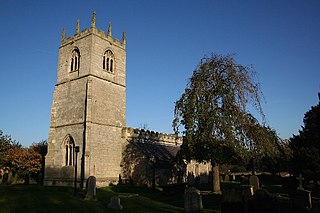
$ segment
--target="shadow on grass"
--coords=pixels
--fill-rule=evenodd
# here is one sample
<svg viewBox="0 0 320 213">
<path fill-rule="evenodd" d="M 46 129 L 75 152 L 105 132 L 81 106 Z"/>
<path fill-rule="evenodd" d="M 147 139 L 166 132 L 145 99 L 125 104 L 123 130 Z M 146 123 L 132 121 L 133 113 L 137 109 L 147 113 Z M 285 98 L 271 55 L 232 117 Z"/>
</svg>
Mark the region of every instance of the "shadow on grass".
<svg viewBox="0 0 320 213">
<path fill-rule="evenodd" d="M 25 213 L 32 212 L 80 212 L 170 212 L 174 213 L 183 212 L 183 201 L 184 203 L 183 193 L 172 195 L 165 195 L 159 187 L 153 193 L 152 189 L 132 186 L 128 185 L 124 185 L 101 188 L 97 189 L 97 197 L 98 201 L 84 201 L 85 192 L 78 189 L 77 197 L 73 196 L 73 188 L 69 187 L 52 187 L 32 185 L 11 185 L 7 186 L 0 186 L 0 213 L 21 212 Z M 220 212 L 221 195 L 210 193 L 208 188 L 203 187 L 203 190 L 208 192 L 202 195 L 202 199 L 204 208 L 204 212 Z M 282 196 L 278 198 L 279 209 L 278 213 L 295 212 L 306 212 L 292 208 L 290 198 Z M 121 203 L 124 207 L 123 211 L 108 209 L 108 204 L 112 196 L 119 196 L 121 199 Z M 270 191 L 277 192 L 281 191 L 279 185 L 269 186 Z M 237 183 L 225 183 L 223 187 L 237 187 Z M 319 212 L 319 205 L 314 209 L 307 212 L 311 213 Z"/>
<path fill-rule="evenodd" d="M 18 212 L 17 213 L 21 212 L 25 213 L 32 212 L 108 212 L 121 212 L 116 210 L 108 209 L 108 204 L 111 197 L 120 193 L 119 190 L 109 187 L 98 189 L 97 194 L 98 201 L 84 201 L 85 192 L 81 190 L 78 190 L 77 197 L 73 196 L 73 188 L 67 187 L 51 187 L 32 185 L 12 185 L 8 186 L 0 186 L 0 213 Z M 183 208 L 166 203 L 156 199 L 157 197 L 153 193 L 149 193 L 148 190 L 141 189 L 137 189 L 133 192 L 140 195 L 139 196 L 131 197 L 121 197 L 121 203 L 124 207 L 123 212 L 183 212 Z M 129 191 L 131 190 L 135 190 L 129 188 Z"/>
</svg>

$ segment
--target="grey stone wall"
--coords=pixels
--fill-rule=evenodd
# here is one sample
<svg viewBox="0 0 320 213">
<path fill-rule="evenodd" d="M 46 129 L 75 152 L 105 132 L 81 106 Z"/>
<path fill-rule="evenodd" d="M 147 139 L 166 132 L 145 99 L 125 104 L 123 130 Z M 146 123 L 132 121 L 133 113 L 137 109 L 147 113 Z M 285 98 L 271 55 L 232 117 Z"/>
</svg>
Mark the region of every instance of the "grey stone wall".
<svg viewBox="0 0 320 213">
<path fill-rule="evenodd" d="M 90 29 L 86 29 L 68 38 L 62 38 L 61 45 L 59 51 L 57 78 L 57 83 L 54 90 L 51 114 L 50 130 L 48 140 L 48 153 L 46 157 L 45 185 L 68 185 L 74 175 L 74 166 L 66 166 L 66 152 L 65 143 L 66 137 L 72 137 L 75 145 L 80 147 L 78 159 L 78 178 L 83 171 L 85 178 L 91 175 L 96 176 L 97 182 L 106 183 L 117 180 L 121 170 L 120 166 L 122 154 L 122 148 L 125 140 L 122 136 L 122 130 L 126 125 L 126 58 L 125 41 L 121 42 L 108 35 L 92 26 Z M 112 73 L 103 69 L 103 56 L 106 50 L 111 50 L 114 55 L 114 68 Z M 71 72 L 71 64 L 72 52 L 76 48 L 80 54 L 80 68 Z M 80 161 L 84 158 L 84 164 Z"/>
<path fill-rule="evenodd" d="M 96 176 L 97 186 L 107 185 L 112 182 L 117 182 L 120 174 L 126 178 L 132 178 L 143 184 L 150 185 L 150 159 L 132 144 L 136 142 L 149 142 L 177 149 L 182 143 L 182 138 L 173 135 L 140 129 L 126 127 L 126 42 L 124 36 L 121 42 L 111 36 L 112 32 L 105 33 L 101 30 L 95 29 L 95 21 L 90 29 L 76 30 L 76 34 L 66 39 L 63 33 L 58 59 L 57 82 L 54 91 L 51 112 L 50 132 L 48 138 L 48 153 L 46 157 L 45 180 L 45 185 L 73 185 L 74 165 L 66 165 L 66 142 L 68 138 L 72 138 L 75 146 L 79 146 L 80 150 L 77 161 L 78 179 L 82 173 L 84 184 L 87 177 Z M 158 168 L 156 172 L 158 184 L 174 183 L 176 180 L 174 168 Z M 113 72 L 103 70 L 103 55 L 107 50 L 111 50 L 114 56 L 114 67 Z M 80 54 L 80 68 L 71 72 L 71 64 L 72 52 L 76 48 Z M 200 169 L 199 174 L 208 173 L 208 166 L 196 166 Z M 191 174 L 195 172 L 194 162 L 187 167 Z"/>
</svg>

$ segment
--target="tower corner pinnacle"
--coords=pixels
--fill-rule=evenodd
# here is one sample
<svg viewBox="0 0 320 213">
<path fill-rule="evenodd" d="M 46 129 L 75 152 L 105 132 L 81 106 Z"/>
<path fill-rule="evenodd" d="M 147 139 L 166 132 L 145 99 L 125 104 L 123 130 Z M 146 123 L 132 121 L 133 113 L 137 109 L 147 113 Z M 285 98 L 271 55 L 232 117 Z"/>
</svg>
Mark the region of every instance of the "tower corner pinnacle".
<svg viewBox="0 0 320 213">
<path fill-rule="evenodd" d="M 80 21 L 78 18 L 76 25 L 76 34 L 79 34 L 80 32 Z"/>
<path fill-rule="evenodd" d="M 107 35 L 108 37 L 112 37 L 112 25 L 110 21 L 108 25 L 108 30 Z"/>
<path fill-rule="evenodd" d="M 65 41 L 66 37 L 66 32 L 65 28 L 62 29 L 61 38 L 61 42 Z"/>
<path fill-rule="evenodd" d="M 126 32 L 123 32 L 122 35 L 122 41 L 121 43 L 124 47 L 126 44 Z"/>
<path fill-rule="evenodd" d="M 96 28 L 96 12 L 93 12 L 91 22 L 91 28 Z"/>
</svg>

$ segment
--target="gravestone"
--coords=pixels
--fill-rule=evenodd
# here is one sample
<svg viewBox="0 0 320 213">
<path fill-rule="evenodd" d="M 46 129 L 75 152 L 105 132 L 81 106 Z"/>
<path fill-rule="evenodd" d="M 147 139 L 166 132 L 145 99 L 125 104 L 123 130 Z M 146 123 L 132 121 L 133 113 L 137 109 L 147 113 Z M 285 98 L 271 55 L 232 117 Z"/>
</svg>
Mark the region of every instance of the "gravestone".
<svg viewBox="0 0 320 213">
<path fill-rule="evenodd" d="M 205 184 L 209 182 L 208 175 L 206 174 L 201 174 L 200 177 L 200 184 Z"/>
<path fill-rule="evenodd" d="M 202 198 L 199 190 L 194 187 L 190 187 L 185 189 L 184 200 L 184 211 L 187 213 L 192 213 L 201 212 L 203 208 L 202 202 Z"/>
<path fill-rule="evenodd" d="M 195 183 L 195 178 L 193 174 L 192 173 L 188 173 L 187 180 L 187 185 L 189 186 L 193 186 Z"/>
<path fill-rule="evenodd" d="M 243 175 L 239 178 L 241 178 L 240 181 L 241 185 L 245 185 L 248 184 L 247 179 L 247 177 Z"/>
<path fill-rule="evenodd" d="M 255 192 L 255 193 L 249 201 L 248 210 L 249 213 L 277 213 L 278 211 L 278 205 L 277 198 L 267 191 L 268 190 L 262 189 L 257 189 Z"/>
<path fill-rule="evenodd" d="M 296 191 L 292 192 L 291 196 L 292 202 L 293 207 L 299 209 L 311 209 L 312 207 L 312 202 L 311 191 L 306 190 L 302 189 L 297 189 Z"/>
<path fill-rule="evenodd" d="M 123 208 L 123 207 L 120 202 L 120 198 L 116 196 L 114 196 L 110 198 L 110 201 L 108 205 L 108 208 L 119 210 L 122 210 Z"/>
<path fill-rule="evenodd" d="M 260 188 L 259 185 L 259 179 L 256 175 L 252 175 L 251 177 L 250 175 L 249 181 L 249 185 L 253 186 L 253 193 L 256 193 L 254 192 Z"/>
<path fill-rule="evenodd" d="M 242 199 L 242 195 L 240 191 L 238 191 L 233 188 L 231 189 L 227 189 L 222 191 L 222 192 L 221 213 L 231 213 L 240 212 L 244 212 L 244 203 Z"/>
<path fill-rule="evenodd" d="M 252 197 L 254 193 L 253 190 L 253 186 L 249 185 L 243 185 L 242 188 L 242 195 L 243 201 L 248 202 Z"/>
<path fill-rule="evenodd" d="M 225 177 L 224 181 L 227 182 L 231 181 L 230 180 L 230 178 L 228 174 L 226 174 Z"/>
<path fill-rule="evenodd" d="M 302 174 L 298 174 L 300 175 L 296 178 L 299 182 L 299 185 L 297 189 L 299 190 L 303 190 L 304 188 L 303 187 L 303 183 L 304 177 L 303 179 Z"/>
<path fill-rule="evenodd" d="M 89 176 L 89 178 L 87 180 L 86 189 L 86 193 L 85 200 L 96 200 L 96 178 L 93 176 Z"/>
<path fill-rule="evenodd" d="M 6 171 L 6 173 L 4 173 L 2 179 L 2 183 L 3 185 L 7 185 L 8 183 L 9 175 Z"/>
</svg>

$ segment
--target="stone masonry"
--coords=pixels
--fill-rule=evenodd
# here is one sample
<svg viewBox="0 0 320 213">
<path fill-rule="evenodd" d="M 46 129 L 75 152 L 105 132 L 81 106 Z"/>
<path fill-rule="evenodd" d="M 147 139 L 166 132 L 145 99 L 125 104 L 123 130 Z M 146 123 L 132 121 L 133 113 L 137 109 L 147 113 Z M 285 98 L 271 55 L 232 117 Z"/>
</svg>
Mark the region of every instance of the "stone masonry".
<svg viewBox="0 0 320 213">
<path fill-rule="evenodd" d="M 112 28 L 110 23 L 106 35 L 104 31 L 96 29 L 96 14 L 93 13 L 90 29 L 80 30 L 80 22 L 77 21 L 75 34 L 67 38 L 63 29 L 59 51 L 57 78 L 57 82 L 55 86 L 51 111 L 51 117 L 50 130 L 48 138 L 48 153 L 46 157 L 44 185 L 58 185 L 73 186 L 75 166 L 77 165 L 78 185 L 83 186 L 90 175 L 96 177 L 97 187 L 117 182 L 121 176 L 126 179 L 142 178 L 146 185 L 145 178 L 140 177 L 150 175 L 149 169 L 140 172 L 150 164 L 151 157 L 158 162 L 153 164 L 153 168 L 157 165 L 158 182 L 169 183 L 176 182 L 175 176 L 179 169 L 172 161 L 182 142 L 182 138 L 177 138 L 173 135 L 166 134 L 126 127 L 126 40 L 124 32 L 121 41 L 112 37 Z M 79 147 L 79 152 L 76 159 L 75 147 Z M 149 147 L 155 144 L 157 149 Z M 136 156 L 133 161 L 131 156 Z M 152 153 L 155 149 L 158 153 Z M 186 169 L 182 173 L 187 174 Z M 135 153 L 130 153 L 133 149 Z M 126 158 L 130 162 L 125 162 Z"/>
<path fill-rule="evenodd" d="M 95 14 L 93 14 L 91 28 L 80 31 L 78 21 L 75 35 L 66 39 L 63 31 L 59 52 L 57 81 L 53 96 L 50 129 L 48 140 L 48 153 L 46 157 L 45 185 L 72 185 L 74 174 L 75 157 L 74 152 L 74 147 L 79 145 L 80 151 L 77 161 L 79 176 L 82 182 L 91 175 L 96 177 L 98 182 L 105 182 L 116 181 L 121 171 L 120 165 L 122 148 L 125 141 L 122 136 L 122 130 L 126 125 L 126 46 L 125 33 L 121 42 L 113 38 L 110 24 L 107 35 L 95 27 Z M 112 52 L 112 62 L 106 59 L 106 51 Z M 107 64 L 113 68 L 108 70 L 104 69 Z M 77 58 L 72 56 L 74 51 Z"/>
</svg>

